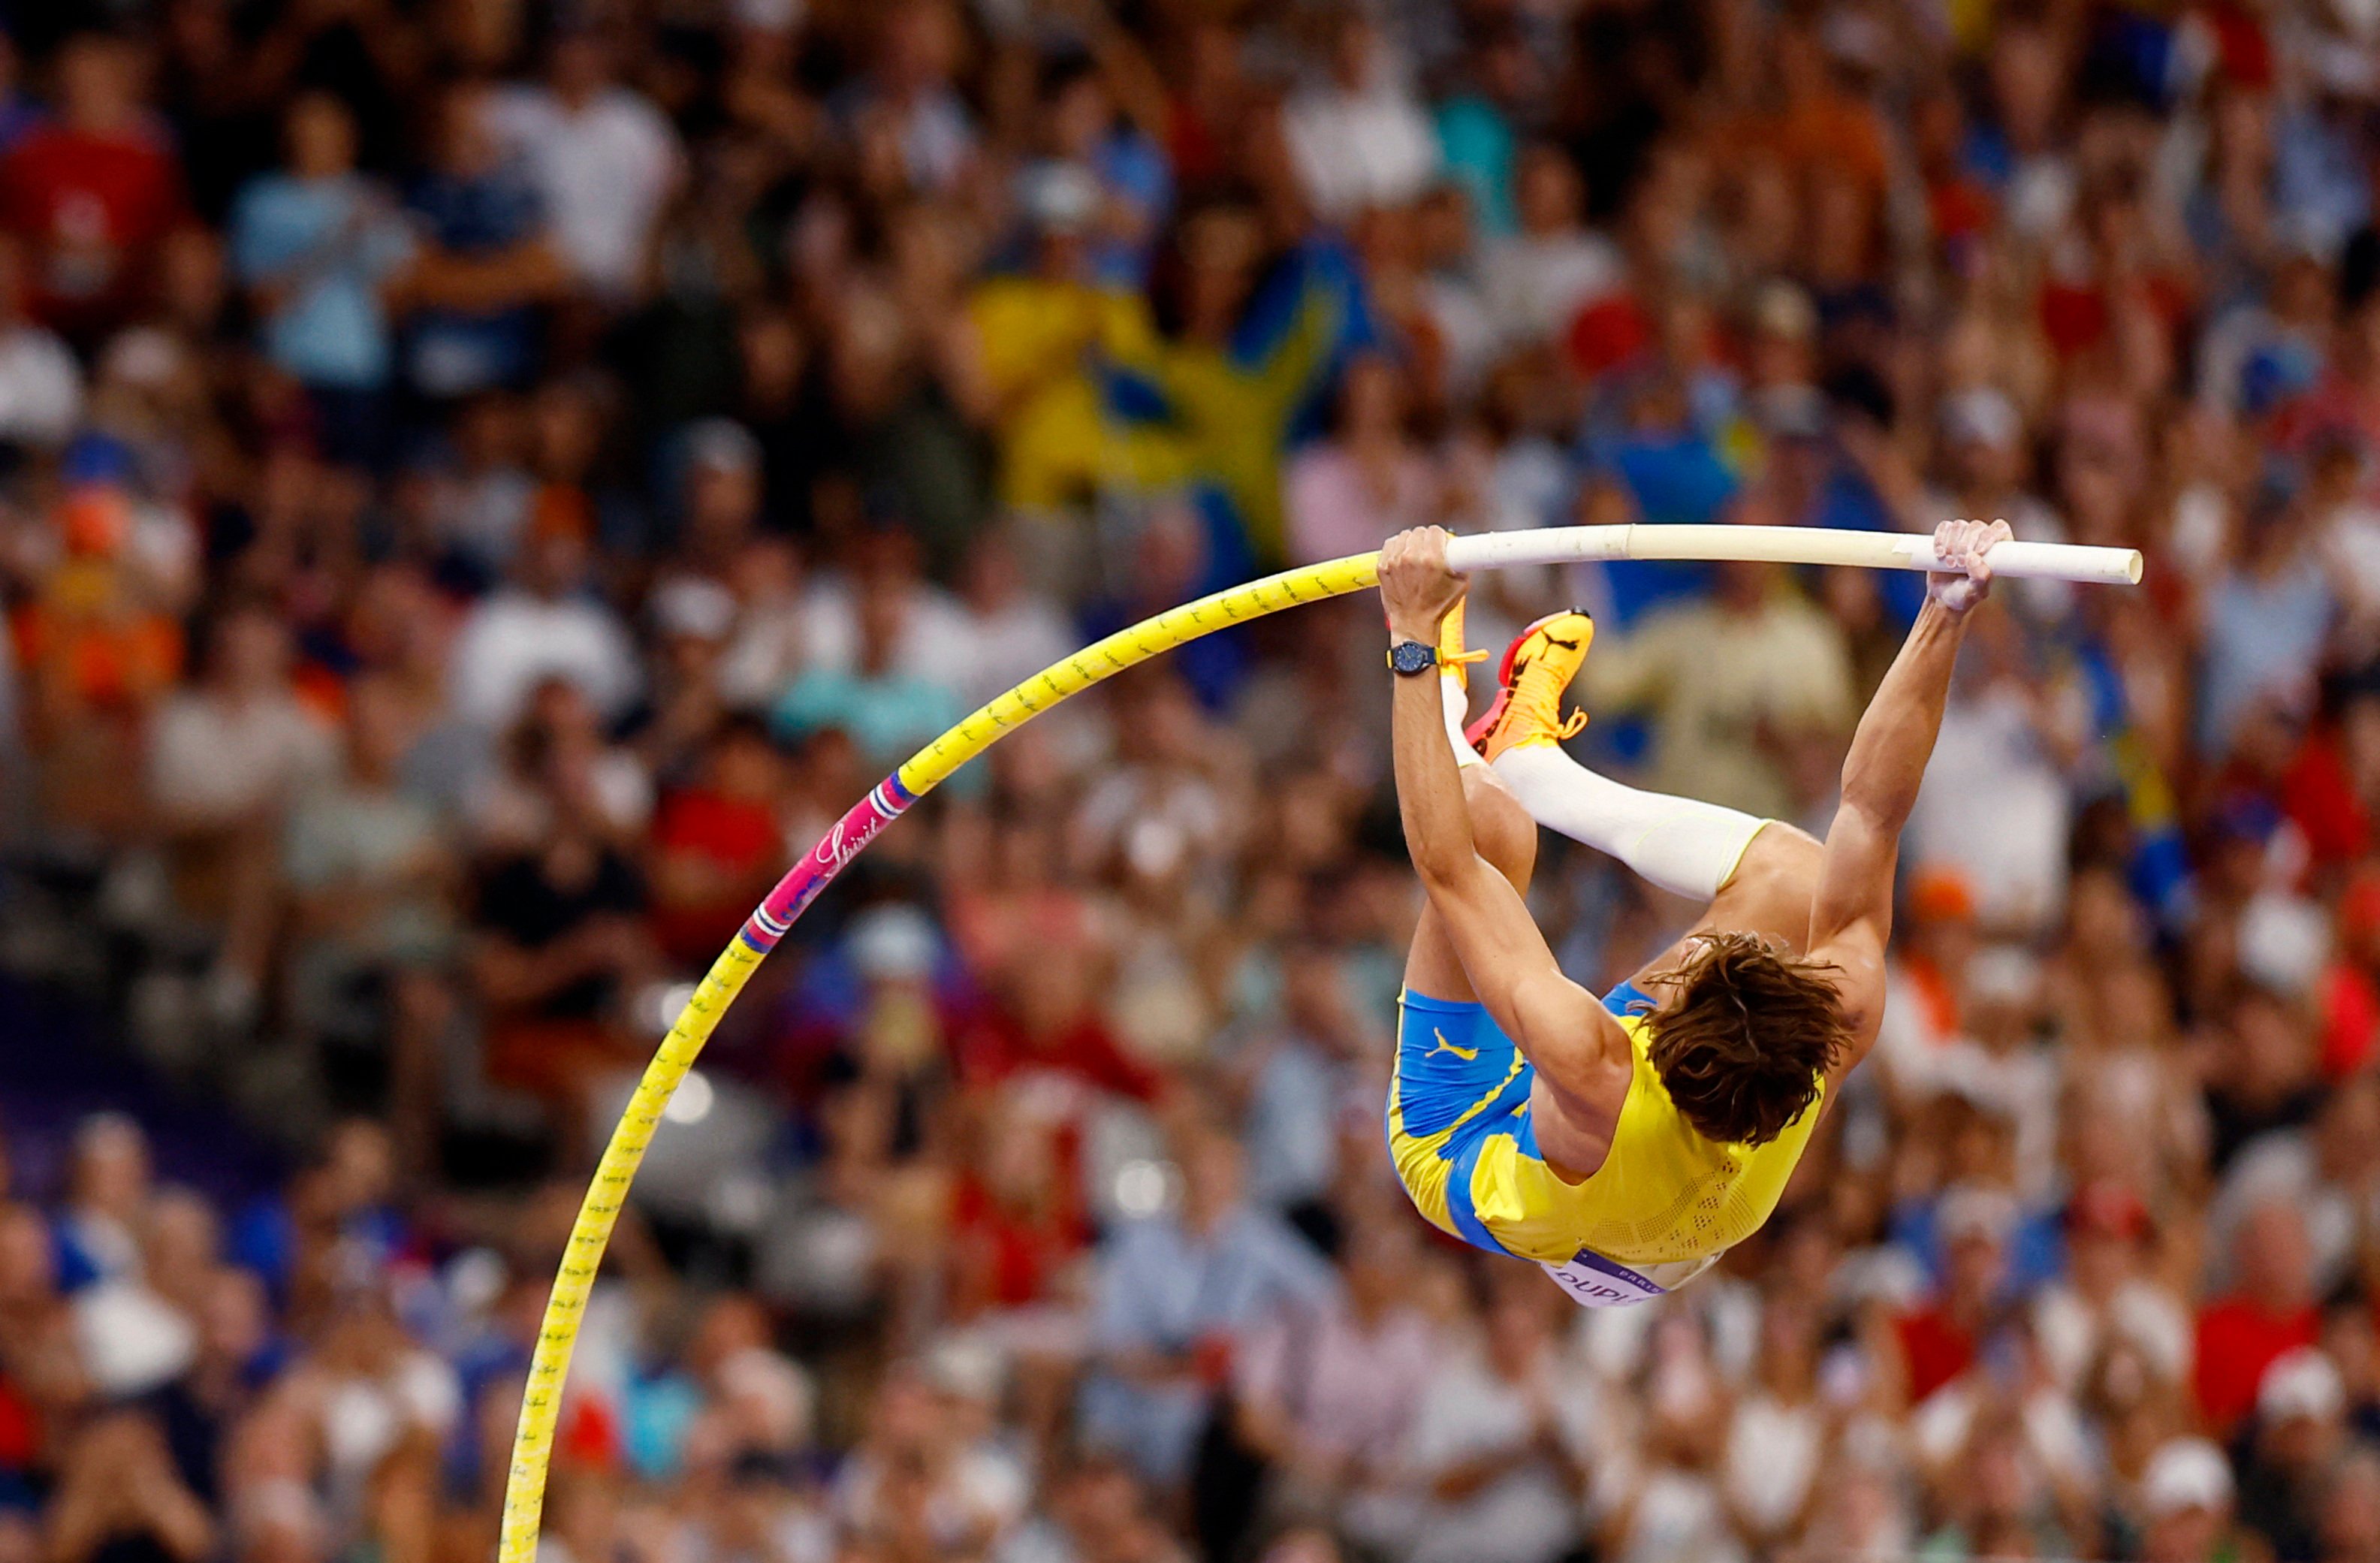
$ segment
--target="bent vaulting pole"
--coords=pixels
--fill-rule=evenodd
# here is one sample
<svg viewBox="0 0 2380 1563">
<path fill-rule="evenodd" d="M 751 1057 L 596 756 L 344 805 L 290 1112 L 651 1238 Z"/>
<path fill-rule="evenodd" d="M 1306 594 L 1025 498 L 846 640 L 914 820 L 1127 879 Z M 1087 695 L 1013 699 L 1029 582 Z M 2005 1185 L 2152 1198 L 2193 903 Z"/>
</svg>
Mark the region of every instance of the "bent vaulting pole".
<svg viewBox="0 0 2380 1563">
<path fill-rule="evenodd" d="M 831 879 L 912 804 L 1011 731 L 1084 689 L 1192 640 L 1230 625 L 1376 585 L 1376 552 L 1287 571 L 1209 595 L 1112 634 L 995 697 L 929 744 L 878 785 L 783 877 L 708 971 L 648 1066 L 604 1151 L 573 1228 L 535 1345 L 510 1461 L 498 1563 L 534 1563 L 547 1472 L 572 1351 L 600 1263 L 643 1155 L 672 1096 L 750 975 Z M 1459 537 L 1450 542 L 1449 561 L 1462 572 L 1526 564 L 1624 560 L 1749 561 L 1913 570 L 1937 568 L 1929 536 L 1794 527 L 1637 525 L 1541 529 Z M 2143 556 L 2131 550 L 2007 540 L 1990 551 L 1996 575 L 2122 585 L 2140 581 Z"/>
</svg>

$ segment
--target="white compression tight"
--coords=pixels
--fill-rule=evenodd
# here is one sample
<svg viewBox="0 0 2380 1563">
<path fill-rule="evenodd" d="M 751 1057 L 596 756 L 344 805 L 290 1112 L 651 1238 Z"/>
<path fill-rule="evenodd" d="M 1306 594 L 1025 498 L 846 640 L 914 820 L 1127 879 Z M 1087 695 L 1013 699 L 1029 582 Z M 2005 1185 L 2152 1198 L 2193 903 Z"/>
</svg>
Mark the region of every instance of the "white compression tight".
<svg viewBox="0 0 2380 1563">
<path fill-rule="evenodd" d="M 1766 821 L 1721 806 L 1631 788 L 1586 769 L 1553 744 L 1535 744 L 1505 750 L 1493 763 L 1493 770 L 1536 822 L 1617 858 L 1638 876 L 1670 892 L 1705 903 L 1715 898 Z"/>
<path fill-rule="evenodd" d="M 1439 674 L 1443 709 L 1450 739 L 1459 769 L 1485 763 L 1465 737 L 1464 733 L 1468 713 L 1468 700 L 1466 689 L 1460 676 L 1452 672 L 1443 672 Z"/>
</svg>

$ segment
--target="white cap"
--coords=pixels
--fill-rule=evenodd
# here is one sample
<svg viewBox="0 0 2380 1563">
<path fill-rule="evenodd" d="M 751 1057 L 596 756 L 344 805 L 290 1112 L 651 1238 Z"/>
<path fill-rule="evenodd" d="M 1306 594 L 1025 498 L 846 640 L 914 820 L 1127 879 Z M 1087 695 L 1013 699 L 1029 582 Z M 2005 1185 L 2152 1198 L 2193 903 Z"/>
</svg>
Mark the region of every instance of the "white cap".
<svg viewBox="0 0 2380 1563">
<path fill-rule="evenodd" d="M 1942 414 L 1944 431 L 1952 442 L 1984 443 L 1998 449 L 2015 445 L 2022 433 L 2022 418 L 2012 401 L 1997 387 L 1982 386 L 1961 393 L 1945 404 Z"/>
<path fill-rule="evenodd" d="M 1006 1363 L 999 1349 L 989 1339 L 978 1334 L 947 1335 L 929 1348 L 924 1362 L 927 1375 L 937 1388 L 958 1398 L 983 1403 L 997 1402 L 1006 1379 Z"/>
<path fill-rule="evenodd" d="M 729 11 L 737 27 L 753 31 L 774 34 L 789 34 L 799 30 L 807 18 L 807 6 L 803 0 L 731 0 Z"/>
<path fill-rule="evenodd" d="M 148 1393 L 177 1378 L 196 1358 L 197 1331 L 184 1315 L 145 1287 L 132 1281 L 112 1280 L 87 1287 L 74 1298 L 72 1317 L 77 1346 L 93 1387 L 108 1399 L 127 1399 Z"/>
<path fill-rule="evenodd" d="M 2343 1378 L 2326 1354 L 2314 1347 L 2301 1347 L 2284 1353 L 2267 1367 L 2257 1387 L 2256 1411 L 2260 1419 L 2269 1424 L 2303 1417 L 2324 1421 L 2337 1414 L 2345 1403 Z"/>
<path fill-rule="evenodd" d="M 715 641 L 725 640 L 733 627 L 737 607 L 733 594 L 718 583 L 697 576 L 677 576 L 656 588 L 647 608 L 654 625 L 663 634 Z"/>
<path fill-rule="evenodd" d="M 2243 972 L 2257 982 L 2295 998 L 2304 996 L 2320 977 L 2329 959 L 2331 944 L 2330 920 L 2321 908 L 2309 900 L 2268 891 L 2256 894 L 2240 913 L 2237 926 L 2238 957 Z"/>
<path fill-rule="evenodd" d="M 723 415 L 703 418 L 687 426 L 681 436 L 687 470 L 747 471 L 757 469 L 763 460 L 759 442 L 743 424 Z"/>
<path fill-rule="evenodd" d="M 2014 1226 L 2017 1214 L 2013 1199 L 2003 1191 L 1963 1185 L 1943 1194 L 1938 1209 L 1937 1225 L 1942 1241 L 1949 1243 L 1971 1236 L 1981 1236 L 1996 1242 L 2004 1242 Z"/>
<path fill-rule="evenodd" d="M 167 385 L 182 372 L 188 357 L 177 340 L 157 327 L 132 327 L 115 336 L 107 344 L 101 359 L 101 377 L 146 390 L 153 390 Z"/>
<path fill-rule="evenodd" d="M 736 1351 L 720 1363 L 715 1373 L 722 1394 L 758 1417 L 770 1447 L 787 1449 L 807 1443 L 813 1429 L 816 1390 L 808 1374 L 800 1365 L 768 1347 L 751 1346 Z"/>
<path fill-rule="evenodd" d="M 916 907 L 895 903 L 873 908 L 855 919 L 849 935 L 852 962 L 865 978 L 887 981 L 921 980 L 932 973 L 941 943 L 930 920 Z"/>
<path fill-rule="evenodd" d="M 1096 177 L 1076 164 L 1047 159 L 1030 165 L 1020 176 L 1020 203 L 1034 227 L 1046 232 L 1074 233 L 1087 227 L 1099 211 L 1101 191 Z"/>
<path fill-rule="evenodd" d="M 2167 1442 L 2153 1454 L 2142 1482 L 2143 1507 L 2153 1521 L 2194 1509 L 2218 1513 L 2228 1508 L 2233 1495 L 2233 1481 L 2228 1464 L 2218 1446 L 2203 1437 L 2179 1437 Z"/>
<path fill-rule="evenodd" d="M 1969 959 L 1964 976 L 1969 999 L 2007 1003 L 2026 1003 L 2039 993 L 2043 977 L 2040 960 L 2021 944 L 1998 943 L 1979 950 Z"/>
</svg>

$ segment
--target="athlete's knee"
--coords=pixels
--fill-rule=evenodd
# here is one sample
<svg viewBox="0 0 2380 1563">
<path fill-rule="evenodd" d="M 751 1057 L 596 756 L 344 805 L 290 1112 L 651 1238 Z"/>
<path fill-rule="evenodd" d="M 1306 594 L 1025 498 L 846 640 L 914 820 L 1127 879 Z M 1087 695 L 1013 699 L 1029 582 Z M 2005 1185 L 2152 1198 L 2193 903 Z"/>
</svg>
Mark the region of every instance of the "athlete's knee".
<svg viewBox="0 0 2380 1563">
<path fill-rule="evenodd" d="M 1524 884 L 1533 869 L 1537 842 L 1537 826 L 1518 801 L 1487 766 L 1463 767 L 1464 790 L 1475 849 L 1481 857 L 1517 884 Z"/>
<path fill-rule="evenodd" d="M 1767 891 L 1810 893 L 1815 885 L 1823 849 L 1821 842 L 1807 831 L 1787 822 L 1773 819 L 1765 822 L 1747 845 L 1743 854 L 1723 886 L 1723 891 Z"/>
</svg>

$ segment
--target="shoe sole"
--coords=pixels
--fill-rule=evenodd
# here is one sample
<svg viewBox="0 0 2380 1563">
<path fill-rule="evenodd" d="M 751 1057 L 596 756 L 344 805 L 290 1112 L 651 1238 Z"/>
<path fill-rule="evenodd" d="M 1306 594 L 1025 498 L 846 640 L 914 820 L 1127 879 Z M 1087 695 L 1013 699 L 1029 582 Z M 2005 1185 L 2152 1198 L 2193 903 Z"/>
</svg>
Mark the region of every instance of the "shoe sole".
<svg viewBox="0 0 2380 1563">
<path fill-rule="evenodd" d="M 1593 623 L 1592 615 L 1584 609 L 1571 608 L 1546 614 L 1522 630 L 1507 647 L 1498 664 L 1498 691 L 1488 710 L 1464 731 L 1465 740 L 1484 755 L 1486 744 L 1508 708 L 1521 648 L 1531 637 L 1555 620 L 1573 613 Z M 1573 646 L 1575 642 L 1557 641 L 1552 644 Z"/>
</svg>

